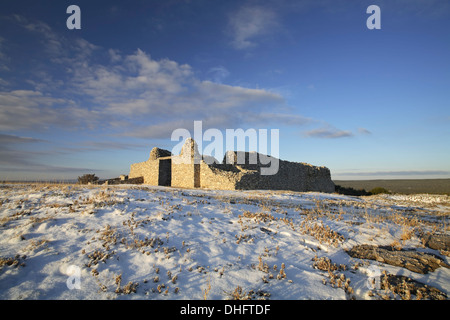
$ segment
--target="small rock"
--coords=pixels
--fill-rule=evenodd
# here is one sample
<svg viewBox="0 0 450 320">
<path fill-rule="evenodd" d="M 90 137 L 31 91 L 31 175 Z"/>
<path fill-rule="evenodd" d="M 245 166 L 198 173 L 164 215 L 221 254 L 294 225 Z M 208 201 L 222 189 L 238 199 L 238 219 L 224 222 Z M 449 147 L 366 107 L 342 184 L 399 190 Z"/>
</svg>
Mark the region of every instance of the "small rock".
<svg viewBox="0 0 450 320">
<path fill-rule="evenodd" d="M 364 244 L 355 246 L 347 252 L 350 256 L 356 258 L 374 260 L 391 265 L 402 267 L 414 272 L 425 274 L 430 271 L 432 272 L 439 267 L 442 266 L 450 268 L 442 259 L 437 256 L 413 250 L 396 250 L 389 247 L 380 247 Z"/>
<path fill-rule="evenodd" d="M 450 235 L 444 234 L 427 234 L 422 237 L 424 244 L 424 245 L 432 249 L 446 251 L 450 251 Z"/>
</svg>

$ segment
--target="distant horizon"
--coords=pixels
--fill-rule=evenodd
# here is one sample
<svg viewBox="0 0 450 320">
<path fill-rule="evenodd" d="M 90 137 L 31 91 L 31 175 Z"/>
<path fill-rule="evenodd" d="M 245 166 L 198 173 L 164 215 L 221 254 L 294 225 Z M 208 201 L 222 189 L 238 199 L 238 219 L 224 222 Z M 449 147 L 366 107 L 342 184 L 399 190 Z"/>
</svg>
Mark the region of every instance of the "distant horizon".
<svg viewBox="0 0 450 320">
<path fill-rule="evenodd" d="M 79 180 L 76 177 L 71 179 L 66 179 L 60 180 L 56 179 L 40 180 L 0 180 L 0 183 L 18 183 L 20 182 L 29 183 L 75 183 Z M 360 182 L 369 181 L 406 181 L 429 180 L 450 180 L 450 178 L 435 178 L 431 179 L 427 178 L 421 179 L 332 179 L 333 182 L 340 181 L 344 181 L 349 182 L 356 181 Z M 100 181 L 117 178 L 119 178 L 115 176 L 113 177 L 99 177 Z"/>
<path fill-rule="evenodd" d="M 171 140 L 171 132 L 181 128 L 192 130 L 195 121 L 202 121 L 204 129 L 254 129 L 279 130 L 279 159 L 330 168 L 332 180 L 409 179 L 450 179 L 450 173 L 450 91 L 450 42 L 446 41 L 450 27 L 450 2 L 445 0 L 420 1 L 386 0 L 313 0 L 215 1 L 195 0 L 187 2 L 157 1 L 76 1 L 78 16 L 68 8 L 73 2 L 44 0 L 4 0 L 0 5 L 0 180 L 67 180 L 90 172 L 106 178 L 129 173 L 130 164 L 147 160 L 150 150 L 155 146 L 170 150 L 179 142 Z M 373 5 L 379 7 L 379 16 L 372 16 L 367 9 Z"/>
<path fill-rule="evenodd" d="M 444 178 L 442 179 L 383 179 L 361 180 L 339 180 L 331 179 L 336 186 L 340 186 L 343 190 L 336 190 L 336 193 L 343 194 L 352 194 L 353 190 L 356 192 L 363 190 L 369 192 L 376 188 L 382 188 L 387 190 L 394 194 L 423 194 L 446 195 L 450 195 L 450 178 Z M 77 179 L 68 179 L 65 180 L 19 181 L 4 181 L 0 180 L 0 184 L 31 184 L 29 185 L 38 184 L 72 185 L 79 185 Z M 100 177 L 99 181 L 94 186 L 102 187 L 104 180 L 118 178 L 116 177 L 112 177 L 104 178 Z M 152 186 L 145 184 L 131 184 L 136 187 L 143 186 Z M 283 192 L 283 190 L 273 190 L 279 192 Z M 111 187 L 111 184 L 106 185 Z M 121 185 L 116 186 L 120 187 Z"/>
</svg>

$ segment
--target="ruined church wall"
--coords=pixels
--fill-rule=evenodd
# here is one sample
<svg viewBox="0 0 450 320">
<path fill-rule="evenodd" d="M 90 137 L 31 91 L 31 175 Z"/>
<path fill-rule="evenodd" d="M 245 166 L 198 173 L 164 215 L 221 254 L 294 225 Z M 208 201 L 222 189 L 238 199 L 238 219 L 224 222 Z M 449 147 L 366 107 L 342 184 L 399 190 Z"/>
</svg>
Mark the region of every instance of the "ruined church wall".
<svg viewBox="0 0 450 320">
<path fill-rule="evenodd" d="M 200 187 L 202 188 L 222 190 L 235 190 L 237 182 L 242 176 L 242 174 L 236 170 L 228 170 L 220 169 L 221 167 L 225 168 L 225 166 L 218 165 L 214 166 L 211 166 L 202 161 L 200 165 Z"/>
<path fill-rule="evenodd" d="M 147 161 L 139 163 L 132 164 L 130 168 L 129 179 L 143 177 L 144 181 L 144 184 L 154 185 L 158 185 L 159 171 L 159 160 L 147 160 Z"/>
<path fill-rule="evenodd" d="M 145 184 L 156 185 L 165 185 L 184 188 L 203 188 L 225 190 L 252 190 L 256 189 L 289 190 L 303 192 L 307 191 L 334 192 L 334 184 L 331 179 L 330 170 L 325 167 L 317 167 L 309 164 L 278 160 L 279 171 L 274 175 L 260 175 L 261 168 L 271 166 L 275 163 L 264 164 L 259 161 L 254 164 L 249 164 L 250 157 L 257 153 L 242 153 L 247 164 L 239 165 L 238 152 L 227 152 L 225 158 L 231 161 L 221 164 L 213 164 L 209 165 L 204 162 L 199 154 L 194 141 L 188 139 L 182 149 L 179 156 L 174 156 L 168 151 L 156 148 L 152 149 L 149 160 L 131 165 L 129 179 L 143 177 Z M 194 159 L 200 162 L 194 165 Z"/>
<path fill-rule="evenodd" d="M 334 183 L 332 182 L 329 169 L 324 167 L 316 167 L 308 164 L 291 162 L 287 161 L 279 160 L 279 169 L 277 173 L 273 175 L 261 175 L 257 169 L 254 173 L 243 175 L 236 185 L 236 189 L 260 189 L 283 190 L 289 190 L 302 192 L 311 191 L 334 192 Z"/>
<path fill-rule="evenodd" d="M 313 191 L 333 193 L 335 190 L 335 186 L 331 178 L 330 170 L 325 167 L 321 167 L 309 166 L 307 174 L 306 187 L 308 191 Z"/>
<path fill-rule="evenodd" d="M 279 160 L 279 169 L 277 173 L 273 175 L 260 175 L 261 166 L 232 166 L 224 164 L 214 165 L 208 165 L 202 161 L 200 168 L 200 187 L 205 188 L 223 190 L 252 190 L 257 189 L 268 190 L 289 190 L 303 192 L 309 191 L 334 192 L 334 183 L 332 182 L 329 169 L 325 167 L 317 167 L 309 164 L 292 162 Z"/>
<path fill-rule="evenodd" d="M 230 166 L 225 166 L 219 165 L 211 166 L 202 161 L 198 164 L 188 163 L 181 163 L 177 164 L 175 159 L 172 164 L 172 187 L 195 188 L 202 188 L 222 190 L 236 190 L 236 184 L 242 177 L 242 173 L 238 170 L 225 170 L 220 167 L 230 169 Z"/>
<path fill-rule="evenodd" d="M 279 168 L 277 173 L 273 175 L 260 175 L 260 167 L 251 174 L 244 175 L 240 181 L 236 184 L 238 189 L 262 189 L 283 190 L 302 191 L 306 191 L 306 169 L 300 164 L 292 163 L 287 161 L 279 160 Z"/>
<path fill-rule="evenodd" d="M 172 172 L 171 185 L 172 187 L 189 188 L 195 188 L 195 167 L 193 163 L 177 163 L 176 157 L 173 157 L 172 164 Z"/>
</svg>

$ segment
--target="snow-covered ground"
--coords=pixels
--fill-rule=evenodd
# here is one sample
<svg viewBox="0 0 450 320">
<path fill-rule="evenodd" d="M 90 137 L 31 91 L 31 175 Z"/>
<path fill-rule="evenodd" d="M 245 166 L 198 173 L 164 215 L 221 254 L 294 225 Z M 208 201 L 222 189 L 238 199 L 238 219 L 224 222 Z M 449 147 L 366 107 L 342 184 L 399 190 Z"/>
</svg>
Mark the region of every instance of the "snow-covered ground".
<svg viewBox="0 0 450 320">
<path fill-rule="evenodd" d="M 437 251 L 424 247 L 418 235 L 428 232 L 449 233 L 450 197 L 432 195 L 355 197 L 332 194 L 271 191 L 232 191 L 194 190 L 132 185 L 97 186 L 20 184 L 3 184 L 0 188 L 0 299 L 231 299 L 235 298 L 270 299 L 363 299 L 400 298 L 372 283 L 384 273 L 406 276 L 436 288 L 450 297 L 450 269 L 441 267 L 425 275 L 375 261 L 352 258 L 345 252 L 357 244 L 388 245 L 437 254 L 449 265 L 449 257 Z M 323 271 L 320 263 L 335 266 Z"/>
</svg>

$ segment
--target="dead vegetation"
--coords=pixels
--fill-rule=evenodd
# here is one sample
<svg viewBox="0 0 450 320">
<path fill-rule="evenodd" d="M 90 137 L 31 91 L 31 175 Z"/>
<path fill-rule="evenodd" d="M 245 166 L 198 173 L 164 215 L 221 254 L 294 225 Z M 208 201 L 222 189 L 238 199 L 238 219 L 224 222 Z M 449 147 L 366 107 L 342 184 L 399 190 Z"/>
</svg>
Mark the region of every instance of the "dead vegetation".
<svg viewBox="0 0 450 320">
<path fill-rule="evenodd" d="M 247 293 L 242 287 L 238 286 L 232 292 L 228 292 L 224 291 L 227 300 L 266 300 L 270 298 L 271 294 L 267 292 L 262 290 L 257 290 L 256 292 L 253 290 L 249 290 Z"/>
<path fill-rule="evenodd" d="M 333 231 L 329 226 L 324 226 L 322 222 L 317 223 L 317 222 L 308 223 L 307 221 L 303 221 L 300 226 L 303 234 L 307 234 L 317 239 L 321 243 L 325 243 L 336 247 L 346 239 L 337 232 Z"/>
<path fill-rule="evenodd" d="M 347 295 L 350 299 L 354 299 L 353 295 L 354 291 L 350 285 L 351 279 L 346 277 L 344 273 L 340 273 L 339 271 L 345 271 L 348 269 L 346 265 L 333 263 L 328 257 L 324 257 L 318 258 L 317 255 L 313 259 L 313 268 L 320 270 L 325 271 L 325 277 L 328 278 L 328 282 L 325 278 L 321 281 L 325 285 L 329 284 L 334 288 L 342 288 Z"/>
<path fill-rule="evenodd" d="M 130 281 L 125 285 L 121 287 L 122 275 L 123 274 L 119 274 L 115 279 L 116 288 L 114 292 L 117 294 L 127 294 L 136 293 L 139 283 Z"/>
<path fill-rule="evenodd" d="M 13 267 L 17 267 L 22 266 L 20 267 L 25 267 L 25 263 L 24 260 L 25 260 L 27 256 L 25 255 L 20 255 L 18 254 L 13 257 L 0 257 L 0 270 L 5 266 Z"/>
<path fill-rule="evenodd" d="M 281 267 L 278 271 L 278 267 L 275 263 L 271 268 L 265 261 L 264 263 L 261 256 L 259 256 L 258 259 L 259 262 L 257 266 L 252 264 L 252 268 L 256 270 L 261 271 L 266 274 L 261 278 L 264 283 L 269 283 L 269 281 L 276 278 L 278 280 L 282 280 L 287 278 L 287 276 L 285 270 L 285 263 L 281 263 Z"/>
<path fill-rule="evenodd" d="M 395 299 L 398 297 L 403 300 L 447 300 L 447 295 L 438 289 L 427 285 L 405 276 L 388 274 L 386 271 L 381 278 L 380 292 L 378 293 L 381 298 L 386 300 Z"/>
<path fill-rule="evenodd" d="M 228 198 L 222 196 L 190 195 L 187 191 L 171 191 L 169 199 L 151 189 L 129 198 L 112 189 L 96 187 L 96 191 L 65 187 L 60 189 L 50 186 L 35 189 L 45 193 L 40 197 L 29 197 L 25 199 L 0 199 L 0 228 L 18 228 L 15 234 L 20 236 L 21 249 L 14 252 L 38 253 L 38 249 L 51 247 L 54 243 L 47 238 L 31 236 L 41 226 L 43 231 L 57 225 L 62 214 L 77 213 L 83 219 L 97 219 L 111 208 L 120 205 L 116 220 L 108 218 L 91 229 L 85 228 L 89 232 L 80 249 L 90 278 L 94 278 L 102 293 L 124 295 L 144 292 L 155 295 L 185 292 L 186 279 L 182 272 L 197 270 L 188 278 L 203 281 L 205 275 L 213 279 L 197 290 L 199 298 L 217 297 L 216 281 L 228 280 L 228 270 L 244 269 L 260 273 L 257 280 L 263 289 L 280 288 L 295 280 L 289 249 L 282 242 L 293 240 L 309 254 L 308 262 L 314 254 L 320 255 L 339 252 L 357 235 L 362 239 L 383 245 L 374 245 L 358 256 L 353 249 L 348 251 L 355 265 L 349 269 L 346 264 L 335 264 L 326 256 L 313 258 L 312 268 L 323 276 L 323 285 L 344 290 L 348 298 L 354 297 L 354 274 L 358 274 L 358 267 L 369 260 L 389 264 L 393 255 L 402 254 L 400 267 L 418 272 L 422 269 L 432 273 L 439 267 L 445 266 L 437 255 L 416 255 L 411 248 L 423 244 L 422 250 L 429 248 L 448 255 L 449 245 L 445 219 L 429 217 L 417 210 L 386 206 L 378 203 L 355 200 L 313 200 L 301 204 L 285 201 L 276 201 L 257 193 L 247 198 L 239 196 Z M 429 286 L 418 284 L 415 280 L 388 275 L 382 284 L 382 290 L 389 291 L 379 298 L 430 299 L 446 297 L 444 293 L 440 294 Z M 107 272 L 110 266 L 119 264 L 125 251 L 127 255 L 136 255 L 145 261 L 155 261 L 154 269 L 143 279 L 137 279 L 127 274 L 126 268 L 118 269 L 119 276 Z M 183 219 L 200 224 L 217 226 L 215 233 L 202 235 L 202 242 L 189 238 L 189 233 L 168 231 L 163 228 L 171 223 L 184 223 Z M 230 256 L 230 262 L 210 267 L 199 258 L 202 250 L 211 242 Z M 243 289 L 240 283 L 234 290 L 225 292 L 227 298 L 236 300 L 263 299 L 270 297 L 268 291 Z M 24 259 L 8 257 L 0 259 L 0 267 L 16 267 L 24 264 Z M 178 259 L 176 268 L 167 268 L 165 262 L 173 263 Z M 250 261 L 247 253 L 259 248 Z M 269 247 L 262 252 L 262 241 L 267 241 Z M 28 232 L 21 232 L 20 227 L 28 227 Z M 374 233 L 370 235 L 363 234 L 372 229 Z M 188 198 L 178 197 L 184 192 Z M 373 260 L 368 256 L 376 252 Z M 133 209 L 126 212 L 127 205 Z"/>
</svg>

